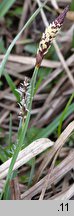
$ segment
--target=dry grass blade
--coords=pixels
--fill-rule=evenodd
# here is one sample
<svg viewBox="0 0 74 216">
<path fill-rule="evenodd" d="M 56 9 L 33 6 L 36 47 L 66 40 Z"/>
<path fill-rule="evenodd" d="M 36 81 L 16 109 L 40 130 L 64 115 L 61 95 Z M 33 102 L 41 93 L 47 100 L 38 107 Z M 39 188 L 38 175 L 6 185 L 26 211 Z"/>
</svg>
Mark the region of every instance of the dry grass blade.
<svg viewBox="0 0 74 216">
<path fill-rule="evenodd" d="M 67 191 L 62 193 L 64 194 L 58 195 L 59 196 L 53 199 L 55 200 L 60 200 L 58 199 L 65 200 L 69 199 L 68 200 L 73 197 L 71 196 L 74 196 L 74 184 L 71 186 L 70 186 L 68 190 L 65 190 Z"/>
<path fill-rule="evenodd" d="M 20 200 L 21 199 L 20 194 L 20 190 L 19 186 L 18 177 L 15 177 L 12 181 L 11 179 L 10 185 L 11 199 L 12 200 Z"/>
<path fill-rule="evenodd" d="M 68 139 L 72 132 L 73 130 L 74 132 L 74 121 L 72 122 L 71 122 L 63 132 L 55 143 L 53 147 L 50 151 L 51 152 L 47 152 L 47 157 L 46 155 L 40 167 L 39 168 L 35 177 L 35 180 L 38 181 L 43 172 L 43 171 L 47 165 L 47 164 L 51 162 L 51 160 L 54 156 L 56 152 L 57 152 L 59 148 L 62 148 L 65 143 Z"/>
<path fill-rule="evenodd" d="M 0 120 L 0 124 L 2 124 L 2 123 L 6 118 L 9 114 L 9 111 L 5 111 L 7 112 L 3 113 L 3 115 L 1 115 Z"/>
<path fill-rule="evenodd" d="M 48 84 L 56 78 L 62 71 L 62 67 L 58 67 L 60 68 L 55 69 L 52 74 L 49 74 L 49 76 L 47 78 L 42 84 L 39 88 L 37 92 L 38 92 L 38 93 L 44 89 L 47 85 Z M 74 60 L 74 54 L 69 58 L 68 58 L 66 62 L 68 66 L 72 66 L 70 65 L 73 64 Z"/>
<path fill-rule="evenodd" d="M 45 150 L 50 147 L 53 146 L 53 142 L 51 140 L 44 138 L 40 139 L 39 139 L 30 144 L 30 145 L 20 152 L 17 159 L 15 164 L 13 170 L 15 170 L 22 166 L 22 165 L 26 163 L 31 159 Z M 0 166 L 0 179 L 1 179 L 7 176 L 9 168 L 11 161 L 11 159 L 10 159 L 4 163 Z"/>
<path fill-rule="evenodd" d="M 31 65 L 35 66 L 36 60 L 34 57 L 21 56 L 15 55 L 10 55 L 8 59 L 9 61 L 13 62 L 17 62 L 18 63 Z M 50 68 L 48 67 L 54 68 L 62 66 L 60 65 L 62 64 L 58 61 L 44 60 L 43 59 L 42 65 L 43 67 L 47 67 Z M 3 59 L 4 57 L 4 55 L 0 55 L 0 59 Z"/>
<path fill-rule="evenodd" d="M 51 100 L 52 100 L 58 91 L 61 85 L 63 85 L 64 81 L 65 83 L 66 77 L 65 77 L 60 79 L 58 84 L 55 85 L 50 93 L 46 99 L 43 106 L 42 106 L 41 110 L 38 114 L 35 120 L 34 121 L 35 125 L 37 120 L 38 122 L 39 118 L 41 122 L 40 116 L 41 117 L 47 108 L 49 108 Z M 56 106 L 56 105 L 55 104 L 55 106 Z M 46 118 L 46 117 L 45 116 L 45 118 Z M 33 125 L 34 125 L 34 124 L 33 123 Z"/>
<path fill-rule="evenodd" d="M 68 67 L 62 54 L 56 42 L 57 41 L 53 41 L 53 44 L 55 48 L 59 58 L 66 73 L 74 89 L 74 79 L 71 73 L 71 72 Z"/>
<path fill-rule="evenodd" d="M 52 174 L 52 175 L 49 180 L 48 185 L 48 187 L 46 188 L 50 189 L 52 184 L 56 185 L 73 167 L 74 169 L 74 151 L 73 151 L 67 156 L 69 157 L 66 157 L 63 161 L 63 162 L 53 169 Z M 44 184 L 46 177 L 46 176 L 42 179 L 28 190 L 22 194 L 21 198 L 26 200 L 28 199 L 32 199 L 36 194 L 40 193 L 44 185 Z"/>
<path fill-rule="evenodd" d="M 23 9 L 20 21 L 19 24 L 18 31 L 19 33 L 21 29 L 22 29 L 26 19 L 29 6 L 30 6 L 30 0 L 26 0 L 28 1 L 24 1 Z M 16 52 L 19 53 L 20 53 L 20 48 L 22 53 L 22 50 L 20 45 L 19 44 L 16 48 Z"/>
<path fill-rule="evenodd" d="M 44 185 L 44 188 L 43 186 L 42 190 L 39 200 L 43 200 L 45 194 L 48 184 L 49 180 L 52 175 L 53 169 L 57 158 L 60 152 L 61 148 L 62 147 L 60 147 L 55 155 L 55 156 L 51 165 L 50 170 L 49 168 L 48 175 L 47 174 L 46 178 Z"/>
</svg>

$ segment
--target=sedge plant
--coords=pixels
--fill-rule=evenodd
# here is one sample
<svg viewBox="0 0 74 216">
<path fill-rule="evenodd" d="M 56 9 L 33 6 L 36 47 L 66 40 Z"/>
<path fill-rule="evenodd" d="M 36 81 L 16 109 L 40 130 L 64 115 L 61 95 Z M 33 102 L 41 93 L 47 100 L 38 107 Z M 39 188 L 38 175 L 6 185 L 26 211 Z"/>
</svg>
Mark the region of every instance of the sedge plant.
<svg viewBox="0 0 74 216">
<path fill-rule="evenodd" d="M 62 26 L 67 12 L 69 8 L 68 5 L 61 14 L 45 29 L 45 31 L 42 36 L 41 41 L 40 40 L 39 46 L 36 57 L 36 62 L 34 71 L 29 85 L 28 88 L 26 100 L 23 98 L 24 99 L 21 104 L 21 97 L 20 99 L 21 110 L 22 112 L 24 106 L 26 109 L 26 117 L 24 112 L 22 118 L 21 126 L 19 130 L 20 130 L 20 136 L 18 140 L 14 154 L 12 158 L 8 173 L 5 184 L 4 188 L 2 192 L 1 197 L 2 198 L 4 194 L 4 198 L 7 199 L 8 192 L 9 186 L 9 182 L 12 176 L 12 170 L 13 172 L 15 162 L 23 144 L 28 127 L 29 122 L 30 118 L 31 111 L 33 98 L 34 94 L 35 87 L 37 75 L 43 58 L 44 58 L 44 56 L 48 51 L 48 50 L 50 47 L 58 32 L 60 31 L 61 27 Z M 6 58 L 7 56 L 6 60 L 4 59 L 2 63 L 1 73 L 2 75 L 3 70 L 9 54 L 13 46 L 11 45 L 8 50 L 7 53 Z M 24 85 L 22 85 L 22 93 L 24 89 Z M 37 15 L 39 11 L 38 9 L 35 15 Z M 22 29 L 20 34 L 19 32 L 19 37 L 22 32 Z M 13 44 L 14 45 L 16 40 L 15 39 Z M 33 20 L 33 17 L 30 19 Z M 23 28 L 24 30 L 24 27 Z M 18 36 L 17 37 L 18 39 Z"/>
</svg>

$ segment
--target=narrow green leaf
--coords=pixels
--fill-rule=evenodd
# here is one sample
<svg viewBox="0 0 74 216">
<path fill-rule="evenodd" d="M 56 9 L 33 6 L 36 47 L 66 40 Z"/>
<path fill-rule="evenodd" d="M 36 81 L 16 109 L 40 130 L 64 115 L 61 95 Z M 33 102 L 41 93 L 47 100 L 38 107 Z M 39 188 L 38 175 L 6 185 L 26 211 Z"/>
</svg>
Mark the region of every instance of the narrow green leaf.
<svg viewBox="0 0 74 216">
<path fill-rule="evenodd" d="M 30 175 L 28 183 L 28 185 L 29 187 L 32 183 L 33 178 L 35 169 L 35 156 L 32 160 L 31 158 L 31 168 Z"/>
<path fill-rule="evenodd" d="M 8 73 L 5 73 L 4 75 L 7 81 L 8 85 L 9 85 L 11 90 L 15 96 L 18 102 L 20 101 L 20 96 L 18 92 L 16 91 L 16 87 L 14 83 L 10 77 Z"/>
<path fill-rule="evenodd" d="M 73 11 L 74 11 L 74 0 L 72 0 L 70 7 L 70 10 Z"/>
<path fill-rule="evenodd" d="M 3 163 L 8 159 L 6 153 L 5 149 L 1 146 L 0 147 L 0 159 Z"/>
<path fill-rule="evenodd" d="M 16 42 L 19 38 L 20 36 L 23 32 L 33 21 L 36 16 L 37 16 L 41 9 L 44 5 L 43 3 L 42 6 L 36 10 L 30 18 L 26 23 L 22 29 L 14 39 L 10 45 L 5 55 L 5 56 L 0 65 L 0 78 L 2 74 L 3 74 L 5 65 L 8 59 L 10 53 Z"/>
<path fill-rule="evenodd" d="M 10 118 L 9 131 L 9 142 L 8 140 L 9 147 L 11 145 L 12 141 L 12 114 L 10 114 Z"/>
<path fill-rule="evenodd" d="M 68 108 L 70 105 L 74 97 L 74 93 L 73 93 L 70 98 L 62 114 L 60 119 L 60 123 L 58 129 L 58 136 L 60 136 L 62 128 L 63 121 L 64 117 L 67 112 Z"/>
<path fill-rule="evenodd" d="M 0 17 L 3 17 L 8 11 L 15 1 L 16 0 L 3 0 L 0 4 Z"/>
<path fill-rule="evenodd" d="M 54 118 L 56 119 L 45 128 L 41 130 L 43 131 L 39 131 L 41 132 L 39 133 L 38 134 L 35 138 L 35 139 L 39 139 L 40 138 L 45 137 L 45 138 L 51 135 L 57 128 L 59 126 L 60 120 L 62 116 L 62 114 L 61 114 L 56 118 Z M 65 113 L 63 121 L 73 112 L 74 112 L 74 103 L 72 103 L 68 108 L 66 113 Z"/>
</svg>

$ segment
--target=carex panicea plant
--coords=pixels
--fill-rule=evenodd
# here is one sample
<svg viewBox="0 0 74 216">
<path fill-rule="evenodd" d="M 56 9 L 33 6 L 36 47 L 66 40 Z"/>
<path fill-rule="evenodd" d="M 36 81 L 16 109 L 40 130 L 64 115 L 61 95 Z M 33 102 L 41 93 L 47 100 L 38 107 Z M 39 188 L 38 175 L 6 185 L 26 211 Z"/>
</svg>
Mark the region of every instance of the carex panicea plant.
<svg viewBox="0 0 74 216">
<path fill-rule="evenodd" d="M 5 200 L 7 197 L 9 185 L 9 181 L 10 181 L 13 168 L 19 152 L 20 151 L 24 141 L 26 133 L 28 126 L 29 123 L 31 110 L 33 97 L 34 95 L 35 85 L 38 72 L 40 66 L 43 58 L 46 53 L 48 52 L 48 48 L 50 48 L 51 44 L 56 37 L 57 34 L 61 28 L 61 26 L 62 26 L 67 12 L 69 8 L 69 6 L 67 6 L 61 14 L 46 28 L 44 33 L 43 34 L 41 40 L 39 44 L 39 46 L 36 57 L 36 63 L 34 71 L 32 78 L 30 82 L 27 81 L 29 80 L 25 78 L 24 82 L 20 84 L 20 88 L 18 90 L 20 94 L 20 115 L 22 122 L 20 130 L 20 137 L 18 139 L 18 143 L 17 143 L 15 151 L 13 156 L 11 162 L 8 173 L 5 185 L 3 191 L 1 195 L 1 199 L 3 197 L 3 193 L 4 195 Z"/>
</svg>

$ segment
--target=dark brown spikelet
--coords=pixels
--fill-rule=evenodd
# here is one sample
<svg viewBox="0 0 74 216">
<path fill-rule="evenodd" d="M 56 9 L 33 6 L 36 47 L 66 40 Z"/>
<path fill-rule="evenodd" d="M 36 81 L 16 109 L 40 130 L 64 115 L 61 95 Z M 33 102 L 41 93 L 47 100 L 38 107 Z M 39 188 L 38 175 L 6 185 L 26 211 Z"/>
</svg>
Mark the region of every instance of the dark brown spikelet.
<svg viewBox="0 0 74 216">
<path fill-rule="evenodd" d="M 19 118 L 22 118 L 20 119 L 25 120 L 26 119 L 27 111 L 28 113 L 27 104 L 28 90 L 29 83 L 29 79 L 26 77 L 25 76 L 24 82 L 20 84 L 20 88 L 16 91 L 18 91 L 20 95 L 20 104 L 19 102 L 20 109 Z"/>
<path fill-rule="evenodd" d="M 57 20 L 59 24 L 60 22 L 60 25 L 62 25 L 64 21 L 66 14 L 67 13 L 69 9 L 69 4 L 64 10 L 57 18 L 56 20 Z"/>
<path fill-rule="evenodd" d="M 61 27 L 62 26 L 67 12 L 68 12 L 69 8 L 69 6 L 67 6 L 61 14 L 51 23 L 50 24 L 45 30 L 45 33 L 43 33 L 39 46 L 39 47 L 36 58 L 36 66 L 37 66 L 39 67 L 45 54 L 48 52 L 48 48 L 50 47 L 53 40 L 56 36 L 59 31 L 60 31 Z"/>
</svg>

